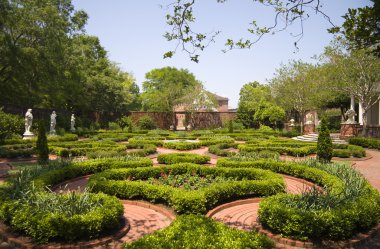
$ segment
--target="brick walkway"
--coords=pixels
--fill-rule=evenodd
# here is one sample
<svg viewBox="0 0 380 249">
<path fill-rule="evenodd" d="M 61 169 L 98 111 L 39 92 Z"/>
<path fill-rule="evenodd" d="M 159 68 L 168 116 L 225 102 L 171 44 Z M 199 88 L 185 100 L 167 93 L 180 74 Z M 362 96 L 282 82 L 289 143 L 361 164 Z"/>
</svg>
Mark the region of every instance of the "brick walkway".
<svg viewBox="0 0 380 249">
<path fill-rule="evenodd" d="M 259 204 L 259 202 L 250 202 L 252 203 L 243 204 L 226 208 L 218 212 L 211 216 L 211 217 L 228 225 L 239 229 L 246 230 L 252 230 L 252 227 L 257 223 Z M 294 194 L 299 194 L 305 189 L 310 188 L 314 185 L 309 182 L 303 180 L 288 176 L 283 175 L 286 186 L 286 192 Z"/>
<path fill-rule="evenodd" d="M 363 161 L 356 161 L 354 166 L 371 184 L 373 186 L 379 191 L 380 191 L 380 151 L 368 150 L 366 150 L 367 154 L 371 155 L 372 157 L 371 159 Z"/>
</svg>

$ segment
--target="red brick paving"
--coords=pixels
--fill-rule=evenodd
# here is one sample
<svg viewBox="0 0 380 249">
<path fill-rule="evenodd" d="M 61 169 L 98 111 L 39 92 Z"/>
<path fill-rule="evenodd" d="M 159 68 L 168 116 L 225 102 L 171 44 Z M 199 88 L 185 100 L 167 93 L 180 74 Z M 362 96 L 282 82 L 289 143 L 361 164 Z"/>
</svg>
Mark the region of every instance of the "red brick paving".
<svg viewBox="0 0 380 249">
<path fill-rule="evenodd" d="M 367 149 L 367 153 L 371 155 L 372 157 L 371 159 L 363 161 L 356 161 L 354 166 L 370 183 L 373 186 L 379 191 L 380 191 L 380 151 L 368 150 Z"/>
</svg>

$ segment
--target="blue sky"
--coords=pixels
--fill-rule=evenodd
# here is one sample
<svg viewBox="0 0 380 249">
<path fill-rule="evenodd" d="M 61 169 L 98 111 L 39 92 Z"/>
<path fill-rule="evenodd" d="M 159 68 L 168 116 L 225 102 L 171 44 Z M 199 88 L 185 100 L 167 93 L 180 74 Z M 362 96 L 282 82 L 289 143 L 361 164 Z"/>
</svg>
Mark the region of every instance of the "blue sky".
<svg viewBox="0 0 380 249">
<path fill-rule="evenodd" d="M 145 73 L 155 68 L 170 66 L 187 69 L 195 75 L 197 79 L 203 82 L 207 90 L 230 99 L 229 108 L 237 107 L 239 97 L 239 91 L 244 84 L 253 81 L 264 83 L 274 75 L 276 68 L 292 59 L 300 59 L 311 62 L 313 56 L 323 52 L 324 47 L 328 45 L 332 37 L 326 30 L 331 25 L 320 15 L 313 15 L 304 24 L 304 37 L 299 43 L 299 49 L 297 53 L 293 44 L 295 40 L 290 34 L 299 32 L 299 26 L 292 27 L 289 31 L 266 36 L 249 50 L 234 50 L 227 53 L 221 52 L 227 38 L 239 38 L 248 35 L 246 30 L 253 19 L 257 20 L 259 25 L 266 26 L 273 25 L 274 17 L 273 12 L 267 8 L 250 0 L 230 0 L 221 5 L 214 0 L 198 0 L 194 10 L 197 20 L 195 28 L 201 32 L 221 31 L 214 44 L 201 54 L 199 63 L 191 62 L 187 54 L 178 50 L 172 59 L 163 59 L 163 53 L 174 49 L 175 44 L 167 42 L 162 35 L 170 29 L 165 22 L 166 9 L 159 7 L 175 1 L 167 0 L 73 0 L 74 8 L 86 10 L 90 18 L 86 27 L 87 34 L 99 36 L 102 44 L 109 53 L 110 59 L 118 64 L 122 70 L 132 73 L 140 87 L 145 78 Z M 345 14 L 348 8 L 355 8 L 370 5 L 371 1 L 345 0 L 322 0 L 323 6 L 322 10 L 329 16 L 334 24 L 339 25 L 343 22 L 341 16 Z"/>
</svg>

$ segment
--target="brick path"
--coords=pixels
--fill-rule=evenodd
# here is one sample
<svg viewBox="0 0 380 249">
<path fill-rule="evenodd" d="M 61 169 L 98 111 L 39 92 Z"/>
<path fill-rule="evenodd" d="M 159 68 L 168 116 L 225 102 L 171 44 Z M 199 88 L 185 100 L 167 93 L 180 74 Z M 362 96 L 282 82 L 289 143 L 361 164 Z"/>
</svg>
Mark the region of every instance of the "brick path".
<svg viewBox="0 0 380 249">
<path fill-rule="evenodd" d="M 212 219 L 213 218 L 226 224 L 233 227 L 244 230 L 252 230 L 253 225 L 258 224 L 257 221 L 258 216 L 259 202 L 250 202 L 252 203 L 243 204 L 226 208 L 212 215 Z M 312 183 L 299 179 L 292 177 L 283 175 L 286 186 L 286 192 L 294 194 L 298 194 L 302 192 L 302 190 L 309 188 L 314 185 Z"/>
<path fill-rule="evenodd" d="M 380 191 L 380 151 L 368 150 L 366 150 L 367 154 L 371 155 L 372 157 L 371 159 L 363 161 L 356 161 L 354 166 L 371 184 L 373 186 L 379 191 Z"/>
</svg>

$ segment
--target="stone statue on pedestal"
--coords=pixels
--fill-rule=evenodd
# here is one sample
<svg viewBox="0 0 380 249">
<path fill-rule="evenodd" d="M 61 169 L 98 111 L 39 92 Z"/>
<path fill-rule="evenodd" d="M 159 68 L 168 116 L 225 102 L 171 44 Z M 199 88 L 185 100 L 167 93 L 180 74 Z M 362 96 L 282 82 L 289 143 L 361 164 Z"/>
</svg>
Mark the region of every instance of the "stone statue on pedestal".
<svg viewBox="0 0 380 249">
<path fill-rule="evenodd" d="M 290 119 L 290 121 L 288 122 L 290 122 L 289 126 L 295 126 L 295 120 L 294 119 Z"/>
<path fill-rule="evenodd" d="M 71 132 L 75 132 L 76 131 L 75 126 L 75 117 L 73 113 L 71 116 L 71 125 L 70 130 Z"/>
<path fill-rule="evenodd" d="M 25 115 L 25 131 L 23 135 L 23 139 L 29 139 L 33 138 L 34 134 L 30 131 L 31 129 L 33 120 L 32 109 L 28 109 Z"/>
<path fill-rule="evenodd" d="M 50 135 L 55 135 L 56 133 L 55 129 L 56 123 L 56 116 L 57 116 L 55 112 L 56 111 L 53 111 L 50 117 Z"/>
<path fill-rule="evenodd" d="M 345 116 L 349 117 L 348 118 L 344 123 L 345 124 L 357 124 L 357 122 L 355 120 L 356 112 L 352 109 L 350 109 L 346 111 Z"/>
<path fill-rule="evenodd" d="M 312 113 L 308 113 L 306 116 L 306 123 L 304 124 L 314 124 L 314 117 Z"/>
</svg>

